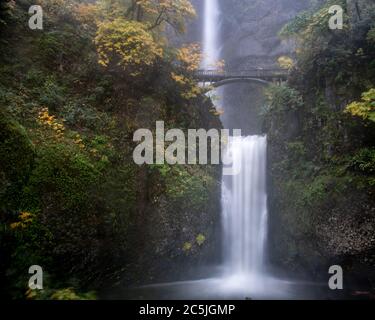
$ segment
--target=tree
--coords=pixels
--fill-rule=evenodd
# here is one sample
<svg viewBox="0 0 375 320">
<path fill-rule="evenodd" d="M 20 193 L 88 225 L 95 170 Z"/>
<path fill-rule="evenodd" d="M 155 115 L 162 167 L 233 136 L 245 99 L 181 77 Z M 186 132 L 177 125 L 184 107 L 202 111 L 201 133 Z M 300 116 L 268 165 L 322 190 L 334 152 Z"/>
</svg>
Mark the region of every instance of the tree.
<svg viewBox="0 0 375 320">
<path fill-rule="evenodd" d="M 165 23 L 171 26 L 176 32 L 181 33 L 185 33 L 185 23 L 187 19 L 195 18 L 196 14 L 195 10 L 191 3 L 187 0 L 140 0 L 136 2 L 140 6 L 140 10 L 143 10 L 145 14 L 148 18 L 149 24 L 149 29 L 151 30 L 158 27 L 163 25 Z"/>
<path fill-rule="evenodd" d="M 144 24 L 134 21 L 127 21 L 120 18 L 113 21 L 102 22 L 99 26 L 95 40 L 99 57 L 99 63 L 103 66 L 110 66 L 115 67 L 119 66 L 128 73 L 133 76 L 139 75 L 144 69 L 153 65 L 157 59 L 162 57 L 163 51 L 161 47 L 154 41 L 152 36 L 146 29 Z"/>
<path fill-rule="evenodd" d="M 367 35 L 367 41 L 371 43 L 371 44 L 375 44 L 375 26 L 373 26 L 369 31 Z"/>
<path fill-rule="evenodd" d="M 176 58 L 180 66 L 185 70 L 186 70 L 190 72 L 194 71 L 198 69 L 202 60 L 202 54 L 201 49 L 199 44 L 197 44 L 193 43 L 193 44 L 186 45 L 178 49 Z"/>
<path fill-rule="evenodd" d="M 106 12 L 106 16 L 110 16 L 113 18 L 118 18 L 120 17 L 139 22 L 141 22 L 147 25 L 148 30 L 153 30 L 164 27 L 165 25 L 169 25 L 178 33 L 183 33 L 185 30 L 185 25 L 187 20 L 195 17 L 196 13 L 192 4 L 187 0 L 109 0 L 101 0 L 99 4 L 102 9 Z"/>
<path fill-rule="evenodd" d="M 282 56 L 278 58 L 278 62 L 279 66 L 283 69 L 289 70 L 293 68 L 294 64 L 294 63 L 293 59 L 287 56 Z"/>
<path fill-rule="evenodd" d="M 204 92 L 204 89 L 199 86 L 196 81 L 192 76 L 192 73 L 198 69 L 200 65 L 202 58 L 202 53 L 199 44 L 192 43 L 184 46 L 177 50 L 176 55 L 176 64 L 178 73 L 172 72 L 171 77 L 180 87 L 182 97 L 187 100 L 195 98 Z"/>
<path fill-rule="evenodd" d="M 362 101 L 358 102 L 354 102 L 348 105 L 345 111 L 347 113 L 349 113 L 354 116 L 358 116 L 364 119 L 365 120 L 369 120 L 373 122 L 375 122 L 375 88 L 373 88 L 368 91 L 363 93 L 362 96 Z"/>
<path fill-rule="evenodd" d="M 0 1 L 0 28 L 1 26 L 1 25 L 5 25 L 6 23 L 5 21 L 8 16 L 10 7 L 10 1 L 6 0 L 2 1 Z"/>
</svg>

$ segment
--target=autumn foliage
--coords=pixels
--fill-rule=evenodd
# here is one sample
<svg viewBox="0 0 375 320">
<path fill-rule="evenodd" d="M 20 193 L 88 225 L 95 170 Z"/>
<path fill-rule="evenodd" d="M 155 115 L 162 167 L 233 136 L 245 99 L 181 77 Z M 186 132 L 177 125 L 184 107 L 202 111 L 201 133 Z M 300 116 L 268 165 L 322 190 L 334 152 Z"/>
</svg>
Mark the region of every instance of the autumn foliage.
<svg viewBox="0 0 375 320">
<path fill-rule="evenodd" d="M 113 21 L 105 22 L 100 25 L 95 40 L 99 57 L 99 63 L 103 66 L 120 66 L 123 70 L 128 71 L 130 75 L 135 76 L 140 74 L 143 68 L 153 65 L 157 59 L 162 57 L 163 53 L 163 49 L 154 41 L 150 33 L 147 32 L 144 25 L 135 21 L 128 21 L 119 18 Z"/>
</svg>

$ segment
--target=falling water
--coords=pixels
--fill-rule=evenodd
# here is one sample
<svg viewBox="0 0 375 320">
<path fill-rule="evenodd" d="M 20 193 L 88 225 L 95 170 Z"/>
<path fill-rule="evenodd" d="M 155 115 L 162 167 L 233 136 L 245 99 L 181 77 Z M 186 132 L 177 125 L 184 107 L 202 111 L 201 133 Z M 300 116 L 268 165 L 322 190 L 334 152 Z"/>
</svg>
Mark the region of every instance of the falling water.
<svg viewBox="0 0 375 320">
<path fill-rule="evenodd" d="M 139 294 L 145 299 L 183 299 L 212 298 L 216 299 L 227 298 L 241 299 L 249 297 L 253 299 L 272 298 L 292 298 L 295 293 L 294 282 L 276 278 L 265 272 L 264 268 L 267 222 L 266 166 L 266 158 L 267 138 L 263 136 L 231 137 L 225 150 L 227 158 L 232 159 L 233 172 L 240 172 L 236 175 L 223 177 L 222 188 L 223 256 L 223 270 L 218 273 L 212 272 L 212 277 L 205 279 L 152 285 L 138 288 Z M 205 0 L 204 27 L 204 60 L 201 68 L 208 69 L 213 67 L 220 58 L 219 39 L 219 28 L 220 12 L 217 0 Z M 130 294 L 132 299 L 136 293 L 132 290 Z"/>
<path fill-rule="evenodd" d="M 202 64 L 202 68 L 206 70 L 214 68 L 215 64 L 219 61 L 220 54 L 219 45 L 219 30 L 220 12 L 219 7 L 218 0 L 205 0 L 204 13 L 204 23 L 203 50 L 204 56 Z"/>
<path fill-rule="evenodd" d="M 234 168 L 239 169 L 239 174 L 223 178 L 222 188 L 224 263 L 226 272 L 225 276 L 253 277 L 260 278 L 263 272 L 267 221 L 267 200 L 265 179 L 266 175 L 265 167 L 266 159 L 266 136 L 251 136 L 247 137 L 238 137 L 231 139 L 226 151 L 228 155 L 231 154 Z M 217 0 L 205 0 L 204 13 L 204 60 L 201 65 L 205 69 L 213 68 L 220 58 L 219 39 L 219 31 L 220 9 Z M 220 96 L 221 91 L 214 93 Z"/>
<path fill-rule="evenodd" d="M 222 196 L 224 244 L 224 262 L 226 269 L 231 275 L 252 276 L 261 278 L 264 271 L 264 256 L 266 236 L 267 220 L 266 170 L 266 136 L 232 137 L 225 152 L 230 153 L 233 162 L 234 172 L 239 172 L 238 174 L 223 178 Z"/>
<path fill-rule="evenodd" d="M 226 151 L 233 160 L 233 166 L 240 169 L 238 175 L 223 178 L 223 189 L 222 193 L 223 213 L 224 251 L 224 264 L 230 274 L 260 274 L 263 268 L 266 230 L 267 208 L 267 201 L 265 181 L 266 143 L 266 136 L 251 136 L 249 137 L 239 137 L 231 139 Z M 204 59 L 201 66 L 205 69 L 213 68 L 220 57 L 219 40 L 219 31 L 220 11 L 218 0 L 205 0 L 204 11 Z"/>
</svg>

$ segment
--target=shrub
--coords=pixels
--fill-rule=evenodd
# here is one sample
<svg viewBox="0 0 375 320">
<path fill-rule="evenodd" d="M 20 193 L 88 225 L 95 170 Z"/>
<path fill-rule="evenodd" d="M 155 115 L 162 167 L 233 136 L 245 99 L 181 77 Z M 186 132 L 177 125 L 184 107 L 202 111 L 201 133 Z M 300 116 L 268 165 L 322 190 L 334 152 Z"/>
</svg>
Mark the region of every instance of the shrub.
<svg viewBox="0 0 375 320">
<path fill-rule="evenodd" d="M 17 197 L 19 196 L 23 185 L 27 180 L 33 164 L 35 153 L 34 147 L 26 132 L 25 128 L 21 126 L 18 122 L 8 116 L 6 116 L 4 112 L 0 110 L 0 185 L 0 209 L 6 210 L 5 208 L 12 203 L 14 205 L 19 205 Z"/>
<path fill-rule="evenodd" d="M 99 27 L 95 40 L 99 57 L 99 64 L 106 67 L 110 66 L 114 67 L 118 66 L 125 70 L 129 75 L 136 76 L 140 74 L 142 70 L 153 65 L 157 59 L 162 57 L 163 51 L 155 41 L 150 33 L 146 30 L 145 25 L 135 21 L 127 21 L 123 19 L 117 19 L 113 21 L 103 22 Z"/>
<path fill-rule="evenodd" d="M 375 122 L 375 88 L 373 88 L 368 91 L 363 93 L 362 96 L 362 101 L 360 102 L 354 102 L 348 105 L 345 111 L 346 113 L 350 113 L 351 115 L 360 117 L 365 120 L 369 120 L 373 122 Z"/>
<path fill-rule="evenodd" d="M 291 110 L 297 110 L 303 106 L 303 102 L 301 94 L 296 90 L 284 84 L 280 86 L 272 86 L 267 89 L 266 95 L 267 97 L 266 114 L 276 112 L 276 113 Z"/>
<path fill-rule="evenodd" d="M 357 152 L 352 158 L 349 166 L 352 170 L 362 172 L 362 173 L 373 174 L 375 173 L 375 148 L 364 148 Z"/>
</svg>

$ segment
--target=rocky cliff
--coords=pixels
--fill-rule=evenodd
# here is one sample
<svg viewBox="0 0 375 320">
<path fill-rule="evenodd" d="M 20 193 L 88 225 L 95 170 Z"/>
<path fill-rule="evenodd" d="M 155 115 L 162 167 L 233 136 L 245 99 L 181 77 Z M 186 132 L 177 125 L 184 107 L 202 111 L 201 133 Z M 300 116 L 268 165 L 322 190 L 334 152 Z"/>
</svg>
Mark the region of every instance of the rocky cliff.
<svg viewBox="0 0 375 320">
<path fill-rule="evenodd" d="M 222 56 L 228 69 L 241 71 L 257 67 L 262 68 L 271 68 L 277 66 L 277 59 L 281 56 L 291 56 L 295 47 L 292 41 L 281 40 L 278 34 L 284 24 L 291 20 L 296 14 L 307 7 L 309 1 L 271 0 L 244 1 L 224 0 L 220 2 L 222 13 Z M 256 134 L 261 132 L 262 116 L 262 107 L 264 103 L 264 87 L 257 84 L 234 84 L 226 86 L 222 89 L 224 97 L 222 103 L 225 112 L 222 118 L 224 125 L 230 128 L 241 128 L 244 134 Z"/>
<path fill-rule="evenodd" d="M 270 248 L 272 265 L 282 266 L 289 272 L 303 274 L 311 279 L 327 281 L 329 265 L 340 265 L 344 270 L 345 289 L 351 297 L 361 291 L 369 298 L 374 287 L 374 252 L 375 208 L 373 187 L 374 171 L 374 122 L 350 116 L 344 111 L 349 103 L 360 98 L 362 93 L 375 85 L 374 60 L 374 43 L 370 36 L 373 29 L 374 10 L 373 1 L 343 1 L 339 3 L 344 7 L 346 28 L 340 32 L 330 31 L 327 27 L 327 7 L 316 7 L 309 16 L 304 17 L 304 27 L 295 31 L 301 43 L 296 59 L 296 65 L 287 84 L 271 91 L 265 125 L 269 143 L 269 162 Z"/>
</svg>

